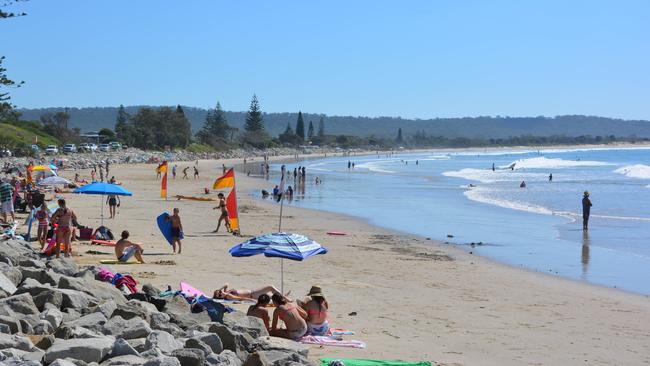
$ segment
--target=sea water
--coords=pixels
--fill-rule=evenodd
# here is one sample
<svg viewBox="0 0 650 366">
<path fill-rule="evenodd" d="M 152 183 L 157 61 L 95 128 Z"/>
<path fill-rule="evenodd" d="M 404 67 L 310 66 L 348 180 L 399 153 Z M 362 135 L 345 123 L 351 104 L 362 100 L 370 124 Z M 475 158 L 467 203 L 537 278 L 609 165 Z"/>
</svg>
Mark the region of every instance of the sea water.
<svg viewBox="0 0 650 366">
<path fill-rule="evenodd" d="M 421 153 L 408 153 L 337 157 L 286 164 L 288 174 L 286 184 L 296 187 L 293 199 L 286 204 L 347 214 L 362 218 L 373 224 L 427 237 L 463 247 L 472 252 L 512 265 L 611 287 L 615 287 L 650 295 L 650 148 L 602 149 L 530 150 L 471 150 L 460 152 L 433 151 Z M 584 191 L 588 191 L 593 204 L 588 232 L 582 230 L 582 199 Z M 293 179 L 293 168 L 305 165 L 307 174 L 304 185 L 296 185 Z M 272 166 L 269 191 L 279 182 L 280 164 Z M 323 183 L 316 185 L 316 176 Z"/>
</svg>

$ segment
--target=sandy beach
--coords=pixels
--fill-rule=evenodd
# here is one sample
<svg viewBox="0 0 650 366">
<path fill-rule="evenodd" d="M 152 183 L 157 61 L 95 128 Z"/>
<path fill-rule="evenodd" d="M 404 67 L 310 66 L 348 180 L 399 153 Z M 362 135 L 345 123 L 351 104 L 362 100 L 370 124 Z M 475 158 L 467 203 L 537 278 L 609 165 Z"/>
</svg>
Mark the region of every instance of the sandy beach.
<svg viewBox="0 0 650 366">
<path fill-rule="evenodd" d="M 354 338 L 368 343 L 367 350 L 312 347 L 310 358 L 339 357 L 429 360 L 442 364 L 457 365 L 635 365 L 650 364 L 650 298 L 634 294 L 576 282 L 541 273 L 536 273 L 492 262 L 447 245 L 374 227 L 360 220 L 330 213 L 296 208 L 286 205 L 284 209 L 283 230 L 305 234 L 329 248 L 330 253 L 300 262 L 285 261 L 285 291 L 290 290 L 293 297 L 302 297 L 313 284 L 321 284 L 329 301 L 332 326 L 355 330 Z M 169 201 L 159 199 L 160 182 L 155 179 L 155 165 L 114 165 L 110 173 L 135 195 L 123 198 L 116 219 L 104 222 L 116 234 L 125 229 L 130 231 L 133 241 L 144 243 L 146 264 L 117 267 L 117 271 L 131 273 L 140 283 L 177 287 L 179 281 L 186 281 L 209 294 L 226 281 L 236 287 L 255 288 L 267 284 L 280 285 L 280 261 L 263 257 L 232 258 L 227 249 L 249 237 L 277 230 L 279 205 L 253 198 L 250 193 L 263 187 L 268 189 L 277 183 L 237 174 L 237 189 L 242 238 L 223 233 L 213 234 L 218 214 L 212 210 L 216 203 L 172 199 L 174 195 L 200 196 L 221 172 L 221 164 L 232 165 L 242 160 L 199 161 L 200 180 L 169 179 Z M 157 214 L 179 207 L 186 237 L 181 255 L 173 255 L 154 222 Z M 94 227 L 100 223 L 100 197 L 66 194 L 70 207 L 75 210 L 81 224 Z M 79 264 L 98 264 L 100 259 L 113 258 L 112 248 L 86 245 L 81 243 Z M 325 232 L 334 230 L 349 233 L 345 236 L 328 236 Z M 193 163 L 178 162 L 179 171 Z M 88 254 L 89 249 L 108 254 Z"/>
</svg>

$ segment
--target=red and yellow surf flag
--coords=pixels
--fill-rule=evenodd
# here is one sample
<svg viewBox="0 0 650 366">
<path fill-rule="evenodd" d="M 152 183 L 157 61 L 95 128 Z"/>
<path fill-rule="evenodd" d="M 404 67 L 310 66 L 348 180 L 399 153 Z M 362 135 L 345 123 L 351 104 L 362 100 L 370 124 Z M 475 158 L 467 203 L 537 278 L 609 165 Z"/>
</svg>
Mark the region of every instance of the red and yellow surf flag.
<svg viewBox="0 0 650 366">
<path fill-rule="evenodd" d="M 161 190 L 160 197 L 166 199 L 167 197 L 167 161 L 164 161 L 158 166 L 157 171 L 162 175 L 161 186 Z"/>
<path fill-rule="evenodd" d="M 234 172 L 233 168 L 231 168 L 223 175 L 216 180 L 213 185 L 213 189 L 218 190 L 216 189 L 234 188 L 235 183 Z"/>
<path fill-rule="evenodd" d="M 228 217 L 230 222 L 231 230 L 234 232 L 239 232 L 238 214 L 237 210 L 237 206 L 236 193 L 233 185 L 233 188 L 227 197 L 226 202 L 226 206 L 228 213 Z"/>
</svg>

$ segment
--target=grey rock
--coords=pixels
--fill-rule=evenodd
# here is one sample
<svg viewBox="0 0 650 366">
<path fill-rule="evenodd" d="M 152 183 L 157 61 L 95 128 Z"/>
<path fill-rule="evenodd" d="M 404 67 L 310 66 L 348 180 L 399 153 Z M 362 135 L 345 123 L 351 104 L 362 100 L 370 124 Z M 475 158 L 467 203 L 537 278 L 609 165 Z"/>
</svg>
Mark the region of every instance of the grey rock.
<svg viewBox="0 0 650 366">
<path fill-rule="evenodd" d="M 58 359 L 48 365 L 51 366 L 76 366 L 76 364 L 68 360 L 64 359 Z"/>
<path fill-rule="evenodd" d="M 3 358 L 16 359 L 22 359 L 23 356 L 29 352 L 21 350 L 20 350 L 12 348 L 8 348 L 0 350 L 0 358 L 5 357 Z"/>
<path fill-rule="evenodd" d="M 142 352 L 146 351 L 146 347 L 145 346 L 146 342 L 146 338 L 138 338 L 136 339 L 132 339 L 126 340 L 128 344 L 138 352 Z"/>
<path fill-rule="evenodd" d="M 177 358 L 164 356 L 154 358 L 150 359 L 143 364 L 143 366 L 181 366 L 180 362 Z"/>
<path fill-rule="evenodd" d="M 120 366 L 124 365 L 128 366 L 133 365 L 140 365 L 144 364 L 146 360 L 144 358 L 134 355 L 125 355 L 123 356 L 112 357 L 101 363 L 100 366 Z"/>
<path fill-rule="evenodd" d="M 170 356 L 177 358 L 180 362 L 181 366 L 203 366 L 205 362 L 205 357 L 202 351 L 198 349 L 187 348 L 185 349 L 178 349 L 172 352 Z"/>
<path fill-rule="evenodd" d="M 224 313 L 223 323 L 233 330 L 242 333 L 250 334 L 254 339 L 262 336 L 268 336 L 269 334 L 264 323 L 260 318 L 248 316 L 241 312 Z"/>
<path fill-rule="evenodd" d="M 28 338 L 23 337 L 16 335 L 0 334 L 0 349 L 12 348 L 24 351 L 32 351 L 34 347 L 32 341 Z"/>
<path fill-rule="evenodd" d="M 308 359 L 296 353 L 285 352 L 276 350 L 269 351 L 256 351 L 250 354 L 242 366 L 285 366 L 290 364 L 307 365 L 313 365 Z"/>
<path fill-rule="evenodd" d="M 210 365 L 229 366 L 242 366 L 243 361 L 239 359 L 237 355 L 233 352 L 229 350 L 225 350 L 219 354 L 214 353 L 207 356 L 206 359 L 206 364 Z"/>
<path fill-rule="evenodd" d="M 27 333 L 31 334 L 38 335 L 46 335 L 54 333 L 56 329 L 49 321 L 45 320 L 40 320 L 39 322 L 33 325 L 31 325 L 31 330 Z"/>
<path fill-rule="evenodd" d="M 21 333 L 22 331 L 22 327 L 21 323 L 19 319 L 14 316 L 16 315 L 6 316 L 0 315 L 0 324 L 4 325 L 9 328 L 10 333 L 14 334 L 17 333 Z"/>
<path fill-rule="evenodd" d="M 0 299 L 0 315 L 9 316 L 14 316 L 19 317 L 23 315 L 39 314 L 38 308 L 36 306 L 32 298 L 29 294 L 18 294 L 4 299 Z"/>
<path fill-rule="evenodd" d="M 1 364 L 8 366 L 41 366 L 41 362 L 31 361 L 27 361 L 19 359 L 13 359 L 11 360 L 6 360 Z"/>
<path fill-rule="evenodd" d="M 91 313 L 71 322 L 66 322 L 65 325 L 72 327 L 82 327 L 93 331 L 97 333 L 103 333 L 105 325 L 108 321 L 106 317 L 101 313 Z"/>
<path fill-rule="evenodd" d="M 148 322 L 151 314 L 157 312 L 157 310 L 154 305 L 144 302 L 136 300 L 130 300 L 123 304 L 118 304 L 116 309 L 113 313 L 113 316 L 120 316 L 125 319 L 130 319 L 136 317 L 140 317 Z"/>
<path fill-rule="evenodd" d="M 73 276 L 79 271 L 78 267 L 74 261 L 70 258 L 55 258 L 47 261 L 46 264 L 47 267 L 52 269 L 55 272 L 64 275 L 69 276 Z"/>
<path fill-rule="evenodd" d="M 142 287 L 142 292 L 150 296 L 154 297 L 158 297 L 162 291 L 151 284 L 147 283 L 149 284 L 144 284 Z"/>
<path fill-rule="evenodd" d="M 31 315 L 22 317 L 19 320 L 22 331 L 25 334 L 33 334 L 33 326 L 37 324 L 39 320 L 36 320 L 34 314 Z"/>
<path fill-rule="evenodd" d="M 45 308 L 46 304 L 50 304 L 59 309 L 60 309 L 63 301 L 62 293 L 56 290 L 49 290 L 49 289 L 41 292 L 34 296 L 33 297 L 34 302 L 38 309 L 42 312 Z"/>
<path fill-rule="evenodd" d="M 0 323 L 0 333 L 9 334 L 11 334 L 11 328 L 6 324 L 4 324 Z"/>
<path fill-rule="evenodd" d="M 170 334 L 166 332 L 162 331 L 155 330 L 150 333 L 146 338 L 145 349 L 150 350 L 154 348 L 157 348 L 165 354 L 168 354 L 175 350 L 183 347 L 183 343 L 182 343 L 177 340 Z"/>
<path fill-rule="evenodd" d="M 196 339 L 206 344 L 211 348 L 212 352 L 216 354 L 220 354 L 223 350 L 223 344 L 220 338 L 217 334 L 197 331 L 189 331 L 188 336 L 192 339 Z"/>
<path fill-rule="evenodd" d="M 30 258 L 21 258 L 19 261 L 19 266 L 24 267 L 45 268 L 46 268 L 45 263 L 42 261 L 38 259 Z"/>
<path fill-rule="evenodd" d="M 211 323 L 209 327 L 209 332 L 217 334 L 221 340 L 224 348 L 232 351 L 236 353 L 240 359 L 245 359 L 249 356 L 247 351 L 254 340 L 250 335 L 234 331 L 222 324 L 218 323 Z"/>
<path fill-rule="evenodd" d="M 45 353 L 43 350 L 35 349 L 36 350 L 30 352 L 23 355 L 22 358 L 25 361 L 32 361 L 36 362 L 40 365 Z"/>
<path fill-rule="evenodd" d="M 70 322 L 79 319 L 82 315 L 80 312 L 72 308 L 68 308 L 63 311 L 64 320 L 62 321 L 66 322 Z"/>
<path fill-rule="evenodd" d="M 115 357 L 131 355 L 140 356 L 139 352 L 132 347 L 126 340 L 120 338 L 115 341 L 112 351 L 110 354 L 110 357 Z"/>
<path fill-rule="evenodd" d="M 48 309 L 44 311 L 40 314 L 40 318 L 45 320 L 49 322 L 52 326 L 54 328 L 58 328 L 61 324 L 63 321 L 63 313 L 59 310 L 55 308 L 48 308 Z"/>
<path fill-rule="evenodd" d="M 97 304 L 98 300 L 83 292 L 67 289 L 61 289 L 57 290 L 62 294 L 62 308 L 84 309 Z"/>
<path fill-rule="evenodd" d="M 98 312 L 102 313 L 105 317 L 109 318 L 112 317 L 114 311 L 116 310 L 117 306 L 116 302 L 113 300 L 107 300 L 103 302 L 102 302 L 95 307 L 92 311 L 94 312 Z"/>
<path fill-rule="evenodd" d="M 176 337 L 183 337 L 185 336 L 185 332 L 177 325 L 173 323 L 157 323 L 157 325 L 151 327 L 153 328 L 151 329 L 164 331 L 169 333 Z"/>
<path fill-rule="evenodd" d="M 151 314 L 150 318 L 150 322 L 151 326 L 154 326 L 170 322 L 170 316 L 165 313 L 161 312 L 159 312 Z"/>
<path fill-rule="evenodd" d="M 128 339 L 141 338 L 147 337 L 152 330 L 147 322 L 138 317 L 127 320 L 118 315 L 111 318 L 104 326 L 104 330 L 105 334 L 113 335 L 118 338 Z M 102 313 L 93 313 L 97 315 Z"/>
<path fill-rule="evenodd" d="M 103 338 L 104 334 L 99 333 L 80 326 L 70 326 L 64 323 L 55 331 L 54 336 L 57 338 L 63 339 L 82 338 Z"/>
<path fill-rule="evenodd" d="M 100 362 L 112 350 L 114 343 L 114 339 L 107 337 L 100 338 L 88 338 L 63 340 L 57 339 L 51 347 L 45 352 L 44 361 L 50 363 L 57 359 L 61 358 L 68 357 L 86 362 Z"/>
<path fill-rule="evenodd" d="M 203 354 L 205 356 L 209 355 L 213 352 L 210 346 L 209 346 L 204 342 L 198 339 L 194 338 L 191 338 L 187 340 L 186 339 L 184 347 L 187 349 L 196 349 L 200 350 Z"/>
<path fill-rule="evenodd" d="M 59 280 L 61 275 L 45 268 L 20 267 L 20 269 L 22 274 L 23 280 L 29 278 L 34 280 L 42 284 L 48 284 L 52 286 L 57 286 Z"/>
<path fill-rule="evenodd" d="M 250 345 L 250 349 L 254 351 L 257 350 L 269 351 L 274 350 L 290 353 L 295 353 L 299 354 L 304 357 L 308 357 L 309 349 L 308 345 L 301 344 L 284 338 L 265 336 L 267 337 L 261 337 L 257 339 Z"/>
<path fill-rule="evenodd" d="M 14 284 L 11 279 L 10 279 L 6 276 L 4 274 L 0 273 L 0 291 L 3 291 L 7 296 L 11 296 L 12 295 L 16 292 L 17 288 Z"/>
<path fill-rule="evenodd" d="M 68 289 L 80 291 L 86 293 L 99 300 L 111 300 L 117 303 L 125 303 L 126 300 L 123 294 L 114 286 L 108 283 L 95 280 L 94 277 L 89 276 L 79 277 L 70 277 L 62 276 L 59 281 L 58 287 L 62 289 Z"/>
<path fill-rule="evenodd" d="M 4 263 L 0 262 L 0 272 L 4 275 L 16 286 L 18 286 L 22 281 L 22 275 L 21 271 L 17 268 L 11 265 Z"/>
</svg>

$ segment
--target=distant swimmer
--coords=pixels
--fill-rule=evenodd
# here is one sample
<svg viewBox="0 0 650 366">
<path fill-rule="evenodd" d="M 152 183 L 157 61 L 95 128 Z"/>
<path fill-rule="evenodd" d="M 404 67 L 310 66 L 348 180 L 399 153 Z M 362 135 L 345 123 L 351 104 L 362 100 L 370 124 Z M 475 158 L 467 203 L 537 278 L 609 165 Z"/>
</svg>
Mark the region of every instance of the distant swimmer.
<svg viewBox="0 0 650 366">
<path fill-rule="evenodd" d="M 351 167 L 351 163 L 352 165 L 351 161 L 348 161 L 348 165 L 347 163 L 348 167 L 349 170 Z"/>
<path fill-rule="evenodd" d="M 553 178 L 553 176 L 551 172 L 549 175 L 549 182 L 552 182 Z"/>
<path fill-rule="evenodd" d="M 525 181 L 522 181 L 520 185 L 520 188 L 526 188 L 526 184 Z"/>
<path fill-rule="evenodd" d="M 516 163 L 514 163 L 510 166 L 511 170 L 511 171 L 515 171 L 514 170 Z"/>
<path fill-rule="evenodd" d="M 493 162 L 492 166 L 492 170 L 494 173 L 495 169 L 495 165 Z"/>
<path fill-rule="evenodd" d="M 419 165 L 419 161 L 417 159 L 415 163 L 417 164 L 415 165 Z"/>
<path fill-rule="evenodd" d="M 583 217 L 583 230 L 588 230 L 588 224 L 590 213 L 590 209 L 592 205 L 592 204 L 589 198 L 589 192 L 585 190 L 582 201 Z"/>
</svg>

